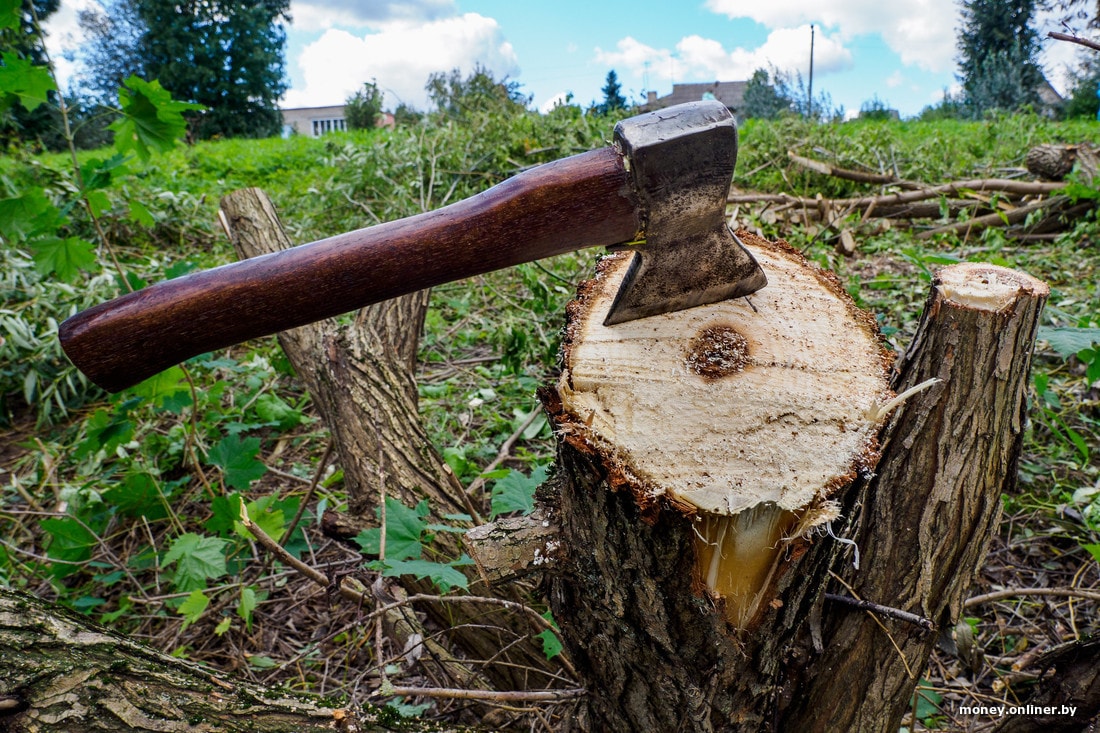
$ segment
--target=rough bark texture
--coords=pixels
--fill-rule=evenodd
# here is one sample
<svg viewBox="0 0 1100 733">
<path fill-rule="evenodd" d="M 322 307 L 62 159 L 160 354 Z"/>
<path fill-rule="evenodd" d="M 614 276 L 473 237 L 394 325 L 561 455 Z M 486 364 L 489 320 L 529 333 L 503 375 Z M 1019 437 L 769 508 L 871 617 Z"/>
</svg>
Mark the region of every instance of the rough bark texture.
<svg viewBox="0 0 1100 733">
<path fill-rule="evenodd" d="M 295 695 L 247 683 L 141 645 L 127 637 L 90 623 L 86 618 L 17 591 L 0 590 L 0 730 L 18 733 L 37 731 L 79 731 L 83 733 L 134 731 L 259 731 L 303 733 L 318 731 L 375 731 L 408 729 L 408 722 L 392 720 L 393 715 L 371 708 L 350 707 L 314 696 Z"/>
<path fill-rule="evenodd" d="M 1029 150 L 1025 158 L 1027 171 L 1041 178 L 1057 181 L 1063 180 L 1073 169 L 1076 164 L 1087 181 L 1096 175 L 1098 162 L 1096 150 L 1086 144 L 1071 145 L 1059 144 L 1041 144 Z"/>
<path fill-rule="evenodd" d="M 352 514 L 369 514 L 380 500 L 379 478 L 384 477 L 386 494 L 411 506 L 426 496 L 438 515 L 467 511 L 460 499 L 461 489 L 445 462 L 430 444 L 417 415 L 417 393 L 413 375 L 419 338 L 428 302 L 426 291 L 373 305 L 357 312 L 352 323 L 331 319 L 280 333 L 280 342 L 333 434 L 345 478 Z M 246 189 L 229 194 L 221 204 L 235 246 L 242 257 L 252 257 L 293 246 L 279 224 L 272 202 L 258 189 Z"/>
<path fill-rule="evenodd" d="M 900 407 L 884 433 L 883 455 L 874 477 L 862 476 L 842 494 L 847 528 L 837 534 L 857 540 L 863 569 L 853 570 L 850 548 L 821 535 L 790 541 L 769 605 L 748 630 L 734 631 L 702 589 L 692 566 L 692 522 L 673 506 L 643 513 L 620 475 L 609 482 L 606 457 L 566 435 L 559 451 L 558 497 L 564 554 L 549 586 L 551 605 L 589 692 L 584 725 L 591 730 L 717 731 L 722 730 L 849 731 L 896 731 L 936 635 L 898 621 L 882 620 L 891 637 L 866 613 L 823 600 L 831 568 L 846 578 L 861 598 L 925 616 L 942 625 L 958 617 L 962 597 L 986 552 L 989 535 L 999 516 L 1001 490 L 1013 480 L 1023 421 L 1025 385 L 1038 316 L 1048 290 L 1029 276 L 998 268 L 964 265 L 947 279 L 962 277 L 964 287 L 935 282 L 916 338 L 900 365 L 894 388 L 899 391 L 935 376 L 944 381 Z M 561 421 L 560 403 L 553 391 L 545 396 L 549 411 Z M 999 294 L 990 307 L 982 290 L 991 282 Z"/>
<path fill-rule="evenodd" d="M 1022 273 L 986 265 L 964 264 L 943 269 L 935 278 L 915 338 L 898 365 L 897 390 L 934 378 L 942 381 L 898 412 L 884 431 L 883 453 L 874 479 L 850 492 L 847 501 L 849 523 L 842 534 L 855 540 L 863 557 L 860 571 L 844 562 L 835 568 L 860 598 L 930 618 L 940 628 L 949 628 L 960 616 L 962 600 L 986 555 L 990 538 L 1001 516 L 1001 492 L 1013 486 L 1025 421 L 1027 376 L 1040 313 L 1049 293 L 1046 285 Z M 899 622 L 880 620 L 830 604 L 825 608 L 824 653 L 814 663 L 808 684 L 787 714 L 788 725 L 797 730 L 895 731 L 909 706 L 912 692 L 935 644 L 935 634 Z M 839 700 L 835 680 L 858 693 Z"/>
<path fill-rule="evenodd" d="M 330 319 L 278 334 L 280 342 L 332 434 L 344 473 L 352 516 L 326 520 L 326 526 L 347 525 L 351 537 L 363 526 L 378 524 L 373 511 L 380 503 L 382 492 L 410 507 L 427 498 L 434 521 L 443 522 L 443 515 L 468 512 L 461 484 L 428 439 L 417 414 L 417 390 L 413 374 L 419 338 L 428 303 L 427 291 L 363 308 L 349 321 Z M 463 605 L 429 604 L 425 608 L 449 631 L 445 638 L 456 642 L 472 660 L 495 660 L 503 663 L 475 665 L 498 689 L 523 689 L 524 685 L 541 686 L 546 678 L 531 671 L 558 672 L 556 665 L 547 662 L 534 635 L 540 632 L 525 619 L 502 610 L 478 610 Z M 271 201 L 260 189 L 244 189 L 230 194 L 221 202 L 225 222 L 240 256 L 251 257 L 291 246 Z M 461 553 L 458 534 L 445 532 L 436 534 L 435 547 L 455 558 Z M 436 593 L 430 582 L 406 578 L 402 581 L 410 593 Z M 467 679 L 467 666 L 456 663 L 455 679 L 474 688 L 486 685 Z M 522 601 L 518 594 L 502 588 L 500 595 Z"/>
</svg>

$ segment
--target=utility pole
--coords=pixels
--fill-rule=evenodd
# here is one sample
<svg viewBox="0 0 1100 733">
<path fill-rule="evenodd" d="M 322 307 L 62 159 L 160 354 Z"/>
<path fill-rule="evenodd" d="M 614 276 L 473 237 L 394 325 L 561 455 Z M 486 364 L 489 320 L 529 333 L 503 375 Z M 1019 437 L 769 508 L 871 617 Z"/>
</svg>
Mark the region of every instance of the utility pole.
<svg viewBox="0 0 1100 733">
<path fill-rule="evenodd" d="M 814 45 L 814 32 L 815 28 L 813 24 L 811 24 L 811 35 L 810 56 L 809 73 L 808 92 L 807 117 L 812 119 L 813 91 L 813 67 Z"/>
</svg>

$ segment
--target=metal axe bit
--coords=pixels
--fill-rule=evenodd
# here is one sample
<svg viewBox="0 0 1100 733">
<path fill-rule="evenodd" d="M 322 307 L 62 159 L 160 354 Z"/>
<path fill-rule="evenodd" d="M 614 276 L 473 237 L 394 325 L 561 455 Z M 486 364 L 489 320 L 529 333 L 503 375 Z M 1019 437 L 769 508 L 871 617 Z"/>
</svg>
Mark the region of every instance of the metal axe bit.
<svg viewBox="0 0 1100 733">
<path fill-rule="evenodd" d="M 615 127 L 614 145 L 529 169 L 482 193 L 440 209 L 155 284 L 77 313 L 60 325 L 59 336 L 66 354 L 93 382 L 112 392 L 124 389 L 193 356 L 326 318 L 425 288 L 586 247 L 629 245 L 636 255 L 606 321 L 613 324 L 750 294 L 767 284 L 764 274 L 725 223 L 726 196 L 736 162 L 737 134 L 733 117 L 719 101 L 704 101 L 671 107 L 625 120 Z"/>
</svg>

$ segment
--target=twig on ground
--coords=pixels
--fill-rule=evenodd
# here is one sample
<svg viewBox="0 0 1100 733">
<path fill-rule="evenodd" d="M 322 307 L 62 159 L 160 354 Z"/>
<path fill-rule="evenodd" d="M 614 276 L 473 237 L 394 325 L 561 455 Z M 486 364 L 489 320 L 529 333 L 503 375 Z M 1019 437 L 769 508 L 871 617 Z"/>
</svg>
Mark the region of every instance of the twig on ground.
<svg viewBox="0 0 1100 733">
<path fill-rule="evenodd" d="M 1027 596 L 1043 596 L 1081 598 L 1100 602 L 1100 591 L 1071 588 L 1016 588 L 990 592 L 972 597 L 964 601 L 963 608 L 969 608 L 987 603 Z"/>
<path fill-rule="evenodd" d="M 508 438 L 502 443 L 497 455 L 481 472 L 479 476 L 473 480 L 466 490 L 467 496 L 472 496 L 484 486 L 486 482 L 484 475 L 492 472 L 509 457 L 513 448 L 526 429 L 534 422 L 541 413 L 541 409 L 536 407 Z"/>
<path fill-rule="evenodd" d="M 378 693 L 385 696 L 424 697 L 509 702 L 552 702 L 570 700 L 586 695 L 587 691 L 582 688 L 575 688 L 551 690 L 517 691 L 472 690 L 449 688 L 422 688 L 390 685 L 379 688 Z"/>
</svg>

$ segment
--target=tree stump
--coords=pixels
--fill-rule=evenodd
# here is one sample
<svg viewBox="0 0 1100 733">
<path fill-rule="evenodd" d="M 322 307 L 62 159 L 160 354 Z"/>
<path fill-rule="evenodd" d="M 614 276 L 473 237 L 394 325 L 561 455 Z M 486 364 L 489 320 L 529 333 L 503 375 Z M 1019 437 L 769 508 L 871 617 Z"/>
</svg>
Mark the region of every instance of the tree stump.
<svg viewBox="0 0 1100 733">
<path fill-rule="evenodd" d="M 1096 176 L 1098 165 L 1098 156 L 1095 148 L 1087 144 L 1068 145 L 1064 144 L 1040 144 L 1029 150 L 1025 157 L 1025 164 L 1027 171 L 1040 178 L 1056 181 L 1062 181 L 1076 166 L 1086 182 L 1090 182 Z"/>
<path fill-rule="evenodd" d="M 862 580 L 904 576 L 907 582 L 881 596 L 873 584 L 865 598 L 910 609 L 914 594 L 927 601 L 914 609 L 939 623 L 958 614 L 958 597 L 980 562 L 999 507 L 999 489 L 1013 471 L 1030 348 L 1046 286 L 1022 274 L 988 268 L 962 269 L 963 283 L 938 286 L 906 365 L 906 388 L 921 356 L 940 359 L 927 376 L 945 380 L 906 403 L 890 426 L 933 420 L 942 432 L 925 436 L 911 426 L 886 432 L 886 467 L 876 463 L 881 425 L 893 408 L 887 364 L 870 316 L 857 309 L 837 282 L 785 247 L 740 233 L 769 276 L 769 286 L 750 298 L 605 328 L 601 316 L 625 266 L 622 257 L 608 258 L 569 309 L 561 379 L 543 396 L 560 438 L 557 481 L 547 503 L 556 508 L 561 547 L 548 583 L 551 606 L 588 693 L 581 726 L 600 731 L 835 730 L 895 730 L 899 712 L 881 707 L 863 729 L 811 714 L 802 698 L 820 693 L 819 707 L 863 710 L 881 686 L 912 691 L 917 681 L 891 667 L 881 680 L 882 656 L 831 630 L 838 619 L 874 636 L 874 621 L 824 602 L 830 569 L 849 567 L 853 535 L 863 556 Z M 943 491 L 962 503 L 963 516 L 922 527 L 883 494 L 904 494 L 910 485 L 935 487 L 917 503 L 942 512 Z M 832 669 L 816 675 L 823 659 L 865 669 L 858 685 Z M 913 626 L 924 657 L 909 664 L 921 670 L 934 635 Z M 964 552 L 944 552 L 926 536 L 930 527 Z M 969 315 L 963 326 L 943 324 L 942 315 L 957 309 Z M 883 534 L 888 553 L 860 531 Z M 954 345 L 945 353 L 927 349 L 945 338 Z M 855 517 L 872 525 L 832 526 Z M 889 484 L 870 477 L 888 470 Z M 976 492 L 982 500 L 971 507 L 967 494 Z M 966 459 L 945 460 L 957 448 Z"/>
</svg>

